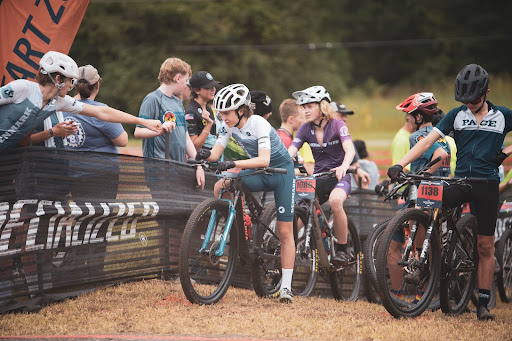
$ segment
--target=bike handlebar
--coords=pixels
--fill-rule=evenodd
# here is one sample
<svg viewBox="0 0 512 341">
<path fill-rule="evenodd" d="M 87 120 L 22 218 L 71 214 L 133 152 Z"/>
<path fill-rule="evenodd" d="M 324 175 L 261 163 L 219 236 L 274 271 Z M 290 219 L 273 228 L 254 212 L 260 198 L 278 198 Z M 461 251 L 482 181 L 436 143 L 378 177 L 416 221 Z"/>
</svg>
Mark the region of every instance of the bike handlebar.
<svg viewBox="0 0 512 341">
<path fill-rule="evenodd" d="M 189 158 L 186 162 L 192 165 L 201 165 L 205 170 L 209 171 L 216 170 L 216 163 L 210 162 L 206 160 L 197 160 Z M 259 173 L 270 173 L 287 174 L 288 170 L 283 168 L 265 167 L 263 168 L 255 168 L 256 172 Z"/>
</svg>

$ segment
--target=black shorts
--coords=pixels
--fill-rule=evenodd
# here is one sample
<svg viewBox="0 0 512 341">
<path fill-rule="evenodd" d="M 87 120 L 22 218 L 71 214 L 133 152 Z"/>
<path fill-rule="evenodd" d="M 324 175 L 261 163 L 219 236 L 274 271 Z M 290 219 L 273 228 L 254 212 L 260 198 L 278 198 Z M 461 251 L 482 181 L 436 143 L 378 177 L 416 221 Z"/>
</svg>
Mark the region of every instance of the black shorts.
<svg viewBox="0 0 512 341">
<path fill-rule="evenodd" d="M 486 183 L 476 182 L 471 182 L 470 185 L 456 185 L 444 186 L 443 191 L 443 206 L 450 207 L 456 207 L 466 202 L 470 202 L 471 213 L 476 216 L 478 225 L 478 235 L 493 236 L 495 232 L 499 200 L 499 181 L 490 181 Z"/>
</svg>

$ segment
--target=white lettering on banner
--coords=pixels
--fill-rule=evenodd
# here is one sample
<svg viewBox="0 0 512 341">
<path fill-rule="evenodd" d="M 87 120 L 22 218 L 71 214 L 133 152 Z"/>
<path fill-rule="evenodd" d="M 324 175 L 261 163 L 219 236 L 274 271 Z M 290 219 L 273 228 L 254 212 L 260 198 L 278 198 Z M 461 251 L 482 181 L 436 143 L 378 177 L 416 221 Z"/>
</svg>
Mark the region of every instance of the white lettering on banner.
<svg viewBox="0 0 512 341">
<path fill-rule="evenodd" d="M 2 143 L 6 141 L 12 134 L 16 133 L 29 117 L 31 113 L 31 109 L 26 109 L 26 110 L 23 115 L 19 118 L 17 122 L 15 122 L 13 126 L 0 136 L 0 143 Z"/>
<path fill-rule="evenodd" d="M 63 245 L 67 247 L 91 243 L 108 242 L 137 238 L 137 223 L 141 217 L 155 217 L 159 211 L 159 205 L 155 202 L 105 203 L 99 203 L 100 208 L 88 202 L 80 205 L 72 201 L 65 206 L 59 201 L 28 199 L 30 200 L 19 200 L 10 207 L 9 202 L 0 202 L 0 256 L 5 256 L 28 251 L 57 248 Z M 40 230 L 41 222 L 45 215 L 49 225 Z M 99 236 L 100 228 L 108 224 L 105 236 Z M 39 234 L 46 243 L 36 244 L 36 238 Z M 28 207 L 36 205 L 35 214 L 30 212 Z M 117 222 L 122 223 L 121 229 L 114 229 Z M 16 245 L 10 245 L 10 239 L 17 239 Z M 84 230 L 85 226 L 84 237 L 80 238 L 79 230 Z M 60 241 L 64 232 L 65 238 L 64 242 Z M 18 238 L 10 238 L 14 233 Z M 24 226 L 27 226 L 27 232 L 23 231 Z M 20 242 L 20 236 L 25 241 Z M 26 218 L 31 216 L 30 221 Z"/>
<path fill-rule="evenodd" d="M 73 234 L 72 241 L 72 246 L 86 244 L 85 241 L 85 237 L 84 240 L 79 240 L 79 238 L 78 234 L 82 224 L 84 220 L 89 218 L 94 215 L 95 211 L 94 207 L 89 203 L 85 203 L 89 213 L 88 213 L 81 218 L 76 221 Z"/>
</svg>

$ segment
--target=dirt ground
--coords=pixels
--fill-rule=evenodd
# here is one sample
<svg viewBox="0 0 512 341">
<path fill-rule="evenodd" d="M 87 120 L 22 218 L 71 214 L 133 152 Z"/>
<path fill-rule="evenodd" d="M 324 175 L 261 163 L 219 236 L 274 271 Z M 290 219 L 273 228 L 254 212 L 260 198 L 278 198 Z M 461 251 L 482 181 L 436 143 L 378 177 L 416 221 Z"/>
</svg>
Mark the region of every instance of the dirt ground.
<svg viewBox="0 0 512 341">
<path fill-rule="evenodd" d="M 499 302 L 493 311 L 497 317 L 495 322 L 478 322 L 474 313 L 467 313 L 457 317 L 444 316 L 440 311 L 427 312 L 415 319 L 393 319 L 382 306 L 361 301 L 355 302 L 338 302 L 331 298 L 312 297 L 308 298 L 296 297 L 293 304 L 285 305 L 275 300 L 258 298 L 252 290 L 230 288 L 225 296 L 218 304 L 209 306 L 193 305 L 187 301 L 178 282 L 155 280 L 149 280 L 124 284 L 100 290 L 48 306 L 37 313 L 13 313 L 0 315 L 0 336 L 33 336 L 41 338 L 60 335 L 69 338 L 118 339 L 171 339 L 196 340 L 209 338 L 250 339 L 322 340 L 484 340 L 510 340 L 512 333 L 512 306 Z"/>
</svg>

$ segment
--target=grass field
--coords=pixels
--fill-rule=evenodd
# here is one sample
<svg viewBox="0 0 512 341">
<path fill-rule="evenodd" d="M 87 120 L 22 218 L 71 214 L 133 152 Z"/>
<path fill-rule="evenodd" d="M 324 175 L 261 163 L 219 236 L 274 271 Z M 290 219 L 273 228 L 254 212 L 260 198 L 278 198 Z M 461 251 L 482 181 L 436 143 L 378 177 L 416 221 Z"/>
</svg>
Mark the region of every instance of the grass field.
<svg viewBox="0 0 512 341">
<path fill-rule="evenodd" d="M 330 298 L 313 297 L 309 298 L 296 297 L 292 305 L 284 305 L 275 300 L 258 298 L 252 290 L 230 288 L 225 296 L 218 304 L 210 306 L 191 305 L 186 299 L 179 283 L 151 280 L 118 285 L 45 307 L 39 313 L 5 314 L 0 317 L 0 336 L 90 335 L 93 340 L 95 335 L 195 335 L 225 336 L 232 338 L 275 338 L 291 340 L 441 340 L 511 340 L 512 306 L 499 302 L 493 311 L 497 317 L 495 321 L 489 322 L 477 321 L 474 312 L 455 317 L 449 317 L 439 312 L 427 312 L 415 319 L 393 319 L 383 307 L 363 301 L 353 302 L 338 302 Z"/>
</svg>

